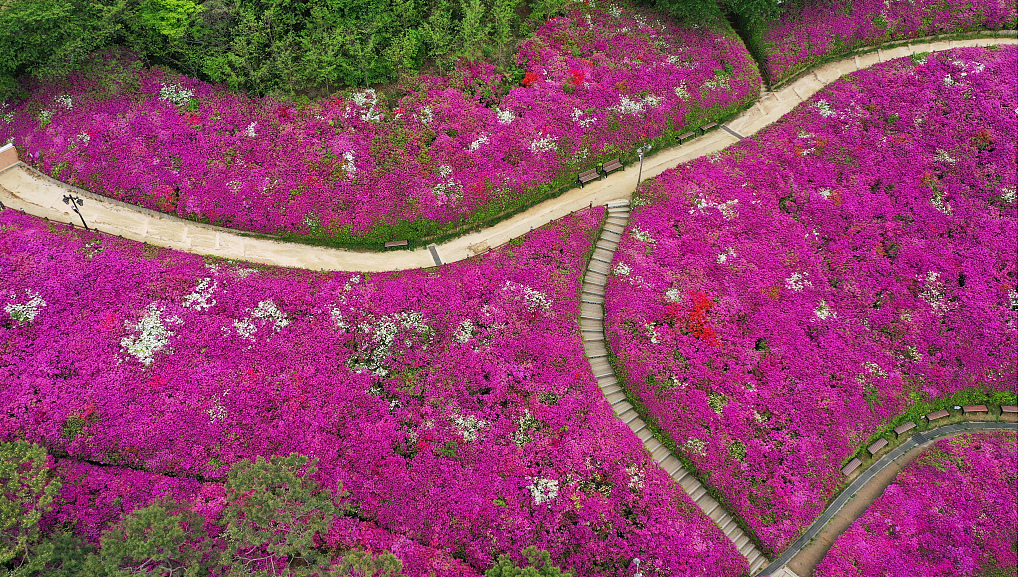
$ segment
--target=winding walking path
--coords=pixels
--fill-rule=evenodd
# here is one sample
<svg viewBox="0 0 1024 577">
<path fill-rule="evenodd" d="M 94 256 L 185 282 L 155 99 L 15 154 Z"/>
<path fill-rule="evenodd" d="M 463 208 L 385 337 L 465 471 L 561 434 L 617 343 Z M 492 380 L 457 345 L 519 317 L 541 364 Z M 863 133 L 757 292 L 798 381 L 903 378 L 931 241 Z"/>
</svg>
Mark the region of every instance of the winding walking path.
<svg viewBox="0 0 1024 577">
<path fill-rule="evenodd" d="M 86 200 L 80 210 L 87 224 L 95 230 L 154 245 L 193 253 L 281 266 L 314 269 L 374 272 L 433 267 L 439 262 L 456 262 L 497 247 L 553 220 L 589 206 L 629 200 L 639 175 L 636 164 L 582 188 L 577 188 L 537 205 L 498 224 L 451 240 L 436 247 L 437 259 L 426 249 L 380 252 L 347 250 L 274 240 L 235 230 L 193 222 L 96 195 L 59 182 L 20 163 L 12 166 L 0 166 L 0 203 L 35 216 L 79 225 L 79 220 L 61 200 L 70 191 Z M 878 50 L 812 68 L 782 90 L 765 94 L 750 108 L 717 130 L 676 147 L 664 150 L 646 159 L 644 175 L 653 177 L 686 161 L 724 149 L 744 136 L 751 135 L 774 122 L 829 83 L 844 75 L 880 62 L 910 55 L 915 52 L 932 52 L 958 47 L 1018 43 L 1015 37 L 990 37 L 970 40 L 943 40 Z"/>
<path fill-rule="evenodd" d="M 994 430 L 1015 431 L 1019 428 L 1017 422 L 972 422 L 968 421 L 914 434 L 901 445 L 888 453 L 857 476 L 796 541 L 773 562 L 756 574 L 760 577 L 809 577 L 839 536 L 879 497 L 902 469 L 914 461 L 922 451 L 936 440 L 972 430 Z"/>
<path fill-rule="evenodd" d="M 638 436 L 653 458 L 686 492 L 715 523 L 746 559 L 752 574 L 768 561 L 728 512 L 711 496 L 700 482 L 684 469 L 683 464 L 663 445 L 654 436 L 624 394 L 609 361 L 604 332 L 604 313 L 605 287 L 610 270 L 610 263 L 628 222 L 630 209 L 627 201 L 616 201 L 609 204 L 605 222 L 584 276 L 581 295 L 581 311 L 580 322 L 586 356 L 603 395 L 610 404 L 618 419 L 626 425 Z"/>
</svg>

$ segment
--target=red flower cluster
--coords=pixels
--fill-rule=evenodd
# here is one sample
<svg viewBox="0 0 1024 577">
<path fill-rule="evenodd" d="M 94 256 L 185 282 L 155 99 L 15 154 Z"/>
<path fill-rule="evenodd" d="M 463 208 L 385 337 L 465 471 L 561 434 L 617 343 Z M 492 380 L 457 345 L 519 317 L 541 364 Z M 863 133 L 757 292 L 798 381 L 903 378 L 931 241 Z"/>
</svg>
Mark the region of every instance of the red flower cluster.
<svg viewBox="0 0 1024 577">
<path fill-rule="evenodd" d="M 540 76 L 534 72 L 528 72 L 524 77 L 521 83 L 525 87 L 529 87 L 535 83 L 540 80 Z"/>
</svg>

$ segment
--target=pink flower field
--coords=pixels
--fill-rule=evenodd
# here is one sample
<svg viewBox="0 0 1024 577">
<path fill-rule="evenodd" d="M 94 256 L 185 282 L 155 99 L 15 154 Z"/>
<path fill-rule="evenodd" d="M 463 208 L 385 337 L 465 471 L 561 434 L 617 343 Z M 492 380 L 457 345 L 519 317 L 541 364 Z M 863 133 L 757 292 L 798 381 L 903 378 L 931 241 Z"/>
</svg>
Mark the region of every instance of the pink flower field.
<svg viewBox="0 0 1024 577">
<path fill-rule="evenodd" d="M 672 169 L 643 186 L 613 265 L 607 289 L 606 333 L 625 382 L 653 424 L 746 521 L 771 551 L 780 552 L 818 515 L 844 480 L 838 470 L 863 442 L 914 404 L 966 392 L 984 402 L 996 391 L 1015 391 L 1017 380 L 1017 48 L 957 50 L 892 61 L 837 81 L 769 128 L 723 152 Z"/>
<path fill-rule="evenodd" d="M 580 274 L 603 212 L 599 207 L 566 218 L 472 260 L 435 269 L 368 275 L 277 269 L 203 258 L 50 224 L 8 210 L 0 212 L 0 402 L 0 440 L 38 442 L 58 458 L 58 472 L 64 483 L 55 515 L 93 539 L 121 513 L 149 504 L 158 495 L 174 495 L 216 519 L 218 489 L 232 462 L 295 452 L 318 458 L 318 479 L 327 490 L 342 487 L 355 514 L 333 530 L 336 542 L 390 550 L 403 561 L 407 575 L 482 573 L 503 552 L 521 560 L 520 551 L 531 544 L 551 552 L 556 564 L 579 575 L 632 575 L 634 557 L 649 574 L 738 576 L 745 572 L 744 560 L 715 526 L 649 457 L 631 431 L 615 419 L 586 364 L 578 328 Z"/>
<path fill-rule="evenodd" d="M 370 88 L 299 106 L 272 98 L 254 99 L 160 69 L 147 69 L 131 55 L 112 52 L 65 80 L 31 87 L 31 97 L 16 104 L 0 104 L 0 143 L 12 138 L 24 160 L 60 179 L 113 198 L 187 218 L 306 241 L 375 246 L 394 239 L 421 239 L 445 234 L 525 208 L 575 183 L 578 174 L 612 158 L 633 159 L 636 142 L 674 143 L 674 135 L 737 111 L 757 97 L 760 81 L 754 62 L 724 19 L 705 28 L 684 27 L 645 9 L 598 2 L 595 6 L 574 3 L 566 16 L 551 19 L 519 47 L 517 62 L 524 77 L 504 78 L 488 63 L 462 64 L 452 76 L 422 75 L 410 81 L 401 98 L 391 102 Z"/>
<path fill-rule="evenodd" d="M 804 67 L 857 49 L 875 46 L 892 41 L 906 40 L 934 35 L 993 30 L 1017 29 L 1017 3 L 1004 0 L 829 0 L 787 4 L 782 16 L 757 32 L 755 44 L 766 64 L 770 85 L 790 76 Z"/>
<path fill-rule="evenodd" d="M 818 577 L 860 576 L 873 577 L 902 574 L 930 577 L 967 577 L 979 575 L 1011 575 L 1016 573 L 1018 555 L 1016 550 L 1018 510 L 1017 501 L 1018 465 L 1017 438 L 1015 433 L 973 433 L 939 441 L 899 475 L 897 479 L 835 543 L 815 572 Z"/>
</svg>

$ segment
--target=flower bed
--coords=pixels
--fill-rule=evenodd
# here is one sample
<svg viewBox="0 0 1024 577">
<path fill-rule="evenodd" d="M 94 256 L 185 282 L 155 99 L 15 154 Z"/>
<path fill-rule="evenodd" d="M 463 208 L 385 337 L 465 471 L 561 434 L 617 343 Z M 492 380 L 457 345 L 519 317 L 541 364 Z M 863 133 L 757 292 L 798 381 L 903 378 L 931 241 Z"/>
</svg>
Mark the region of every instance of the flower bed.
<svg viewBox="0 0 1024 577">
<path fill-rule="evenodd" d="M 855 50 L 875 46 L 892 41 L 906 40 L 940 34 L 1012 29 L 1017 27 L 1017 11 L 1015 3 L 998 0 L 963 1 L 957 0 L 830 0 L 814 2 L 789 2 L 778 19 L 761 26 L 749 26 L 752 50 L 765 67 L 771 86 L 786 79 L 806 67 Z"/>
<path fill-rule="evenodd" d="M 184 217 L 251 231 L 328 244 L 375 246 L 394 239 L 422 240 L 493 220 L 536 203 L 573 185 L 578 174 L 609 158 L 632 158 L 634 144 L 647 139 L 664 146 L 685 129 L 727 116 L 753 101 L 759 91 L 759 75 L 741 41 L 722 19 L 710 28 L 694 29 L 660 19 L 651 11 L 600 3 L 601 8 L 575 3 L 567 16 L 551 19 L 520 47 L 517 61 L 523 76 L 503 78 L 487 63 L 464 65 L 451 77 L 419 76 L 406 88 L 406 95 L 390 105 L 370 89 L 299 107 L 274 99 L 256 100 L 158 69 L 145 69 L 131 56 L 111 53 L 66 81 L 34 87 L 28 100 L 0 110 L 0 143 L 12 137 L 24 160 L 60 179 L 113 198 Z"/>
<path fill-rule="evenodd" d="M 1013 574 L 1017 566 L 1017 441 L 1015 433 L 972 433 L 938 441 L 903 471 L 876 501 L 835 542 L 815 572 L 818 577 L 857 575 L 872 577 L 900 574 L 958 577 Z"/>
<path fill-rule="evenodd" d="M 838 81 L 771 127 L 718 155 L 693 161 L 645 183 L 612 267 L 606 302 L 607 335 L 623 379 L 655 427 L 749 525 L 771 551 L 780 552 L 818 514 L 844 481 L 839 471 L 843 463 L 871 434 L 914 404 L 970 390 L 984 403 L 996 392 L 1016 390 L 1017 274 L 1016 48 L 953 50 L 917 60 L 899 59 Z"/>
<path fill-rule="evenodd" d="M 7 210 L 0 215 L 0 383 L 0 439 L 20 438 L 45 444 L 53 453 L 147 471 L 217 480 L 239 459 L 296 452 L 316 457 L 324 487 L 344 486 L 361 519 L 425 547 L 445 550 L 481 572 L 502 552 L 521 560 L 521 551 L 530 544 L 551 552 L 557 564 L 580 575 L 625 575 L 633 558 L 640 558 L 644 573 L 659 567 L 671 574 L 741 575 L 745 561 L 712 523 L 647 455 L 637 437 L 613 417 L 588 368 L 577 327 L 580 274 L 603 210 L 597 207 L 566 218 L 479 257 L 433 270 L 368 275 L 276 269 L 212 260 L 40 222 Z"/>
</svg>

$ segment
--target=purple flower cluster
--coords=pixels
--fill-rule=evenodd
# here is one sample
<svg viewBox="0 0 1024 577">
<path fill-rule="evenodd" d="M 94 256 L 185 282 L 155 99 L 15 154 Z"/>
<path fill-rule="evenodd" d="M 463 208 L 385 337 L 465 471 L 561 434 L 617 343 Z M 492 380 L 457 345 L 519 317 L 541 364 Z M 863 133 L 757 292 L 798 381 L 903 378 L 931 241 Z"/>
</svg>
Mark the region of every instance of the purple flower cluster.
<svg viewBox="0 0 1024 577">
<path fill-rule="evenodd" d="M 256 100 L 159 69 L 143 69 L 133 57 L 109 53 L 96 74 L 76 73 L 66 80 L 35 86 L 27 100 L 0 109 L 0 143 L 12 137 L 24 160 L 60 179 L 113 198 L 186 217 L 262 233 L 302 235 L 363 244 L 396 238 L 422 238 L 526 206 L 575 181 L 576 174 L 610 158 L 630 155 L 635 142 L 662 137 L 734 112 L 757 96 L 760 76 L 740 40 L 723 21 L 712 29 L 685 27 L 638 8 L 574 4 L 567 15 L 550 20 L 520 46 L 517 61 L 526 77 L 504 79 L 516 85 L 499 99 L 503 79 L 488 63 L 464 64 L 451 77 L 421 75 L 407 87 L 406 95 L 390 107 L 372 88 L 299 107 L 271 98 Z"/>
<path fill-rule="evenodd" d="M 819 577 L 858 575 L 874 577 L 902 574 L 932 577 L 960 577 L 1013 574 L 1017 566 L 1017 439 L 1014 433 L 973 433 L 939 441 L 897 476 L 896 480 L 834 544 L 814 574 Z"/>
<path fill-rule="evenodd" d="M 1017 16 L 1016 2 L 1000 0 L 828 0 L 824 1 L 788 3 L 782 16 L 769 24 L 756 37 L 772 84 L 786 78 L 801 68 L 847 52 L 888 42 L 941 34 L 1016 28 Z"/>
<path fill-rule="evenodd" d="M 156 473 L 220 480 L 239 459 L 297 452 L 320 459 L 318 475 L 326 488 L 342 484 L 358 514 L 403 543 L 444 550 L 481 572 L 503 552 L 521 560 L 520 551 L 531 544 L 551 552 L 557 564 L 580 575 L 626 576 L 635 557 L 645 573 L 734 576 L 744 573 L 744 560 L 709 519 L 651 459 L 630 429 L 616 420 L 589 370 L 578 331 L 580 274 L 603 210 L 596 208 L 573 215 L 477 258 L 437 269 L 367 275 L 286 270 L 203 258 L 44 223 L 8 210 L 0 214 L 0 414 L 0 440 L 20 438 L 46 445 L 54 454 Z M 339 526 L 335 540 L 358 538 L 363 528 Z"/>
<path fill-rule="evenodd" d="M 773 552 L 781 551 L 820 511 L 844 480 L 839 472 L 844 459 L 880 427 L 918 401 L 934 400 L 965 389 L 1013 391 L 1017 380 L 1017 192 L 1016 47 L 948 51 L 917 59 L 897 59 L 834 83 L 773 126 L 723 152 L 679 166 L 644 185 L 613 265 L 606 296 L 607 335 L 631 388 L 678 449 L 719 489 Z"/>
</svg>

